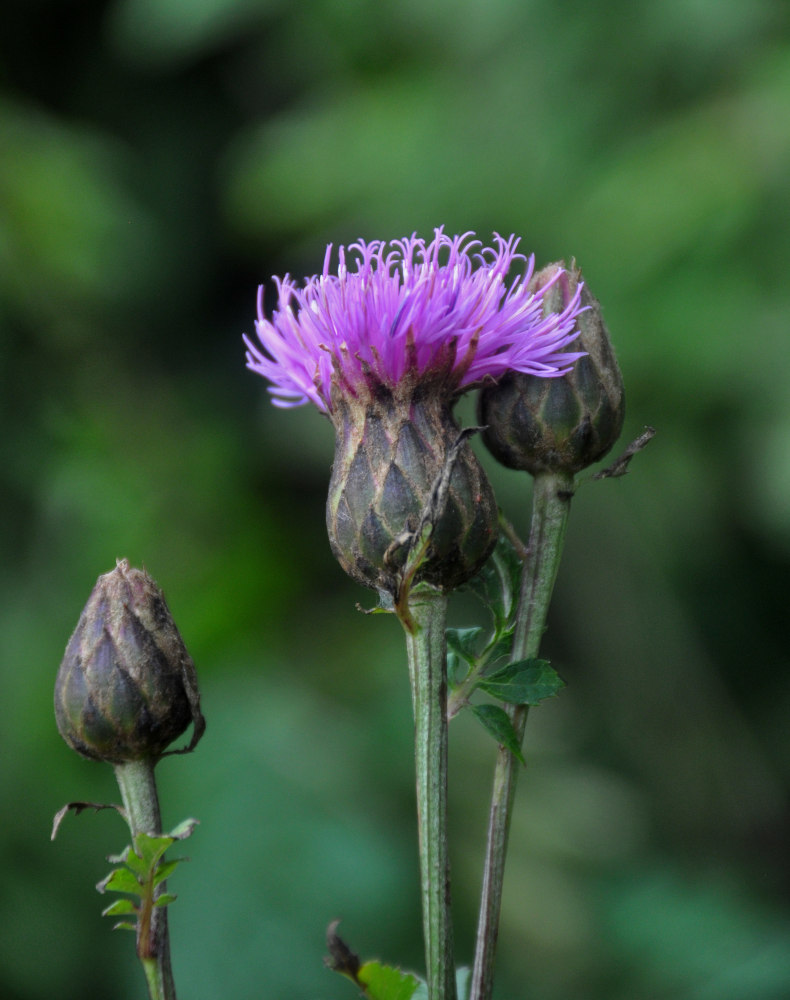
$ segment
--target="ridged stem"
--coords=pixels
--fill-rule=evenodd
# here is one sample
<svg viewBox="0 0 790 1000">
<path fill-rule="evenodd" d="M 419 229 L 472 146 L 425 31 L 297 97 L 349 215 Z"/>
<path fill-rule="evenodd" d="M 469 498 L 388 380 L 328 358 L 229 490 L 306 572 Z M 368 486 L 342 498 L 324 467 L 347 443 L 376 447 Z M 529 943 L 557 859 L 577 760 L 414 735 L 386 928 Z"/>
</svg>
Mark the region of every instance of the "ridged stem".
<svg viewBox="0 0 790 1000">
<path fill-rule="evenodd" d="M 448 749 L 447 724 L 446 641 L 445 637 L 447 597 L 427 584 L 411 590 L 408 600 L 408 619 L 403 618 L 406 635 L 415 724 L 415 752 L 419 845 L 428 1000 L 456 1000 L 450 896 L 450 879 L 447 828 L 447 767 Z"/>
<path fill-rule="evenodd" d="M 133 840 L 141 831 L 153 836 L 161 834 L 161 817 L 154 773 L 155 760 L 143 759 L 114 765 L 115 775 L 117 779 Z M 137 953 L 143 967 L 148 986 L 150 1000 L 176 1000 L 176 995 L 171 963 L 167 919 L 167 907 L 155 907 L 151 910 L 150 923 L 145 927 L 138 922 Z M 154 899 L 165 892 L 165 883 L 161 882 L 154 891 Z"/>
<path fill-rule="evenodd" d="M 573 490 L 573 477 L 570 473 L 542 472 L 534 477 L 532 517 L 528 549 L 524 568 L 512 657 L 517 660 L 537 657 L 561 557 Z M 495 767 L 484 872 L 470 1000 L 490 1000 L 492 993 L 495 954 L 501 907 L 505 863 L 519 764 L 511 752 L 500 746 Z M 508 711 L 520 745 L 523 740 L 529 706 L 509 706 Z"/>
</svg>

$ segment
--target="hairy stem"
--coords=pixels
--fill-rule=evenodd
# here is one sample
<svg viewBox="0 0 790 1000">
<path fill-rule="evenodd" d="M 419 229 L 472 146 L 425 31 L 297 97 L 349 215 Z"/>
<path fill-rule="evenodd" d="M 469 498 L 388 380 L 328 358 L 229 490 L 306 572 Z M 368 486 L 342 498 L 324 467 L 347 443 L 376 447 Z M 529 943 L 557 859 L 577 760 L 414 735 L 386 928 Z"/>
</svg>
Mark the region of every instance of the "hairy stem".
<svg viewBox="0 0 790 1000">
<path fill-rule="evenodd" d="M 450 899 L 450 883 L 447 826 L 447 718 L 446 645 L 445 636 L 447 597 L 432 587 L 421 585 L 410 592 L 408 600 L 408 619 L 403 619 L 406 635 L 415 723 L 415 755 L 422 900 L 427 979 L 429 1000 L 455 1000 L 456 996 Z"/>
<path fill-rule="evenodd" d="M 121 794 L 133 840 L 141 831 L 150 835 L 161 835 L 161 816 L 154 774 L 154 760 L 144 759 L 115 765 L 114 770 Z M 138 921 L 137 953 L 143 966 L 151 1000 L 177 1000 L 172 972 L 167 921 L 167 907 L 153 907 L 150 912 L 150 921 Z M 163 881 L 154 889 L 154 899 L 166 891 Z"/>
<path fill-rule="evenodd" d="M 573 489 L 573 477 L 569 473 L 539 473 L 534 479 L 532 519 L 528 549 L 524 569 L 512 655 L 514 660 L 536 657 L 538 653 L 561 556 Z M 471 989 L 471 1000 L 491 1000 L 495 952 L 498 933 L 506 855 L 519 763 L 512 753 L 500 746 L 495 767 L 475 957 Z M 528 713 L 528 706 L 509 706 L 508 711 L 520 745 L 523 739 Z"/>
</svg>

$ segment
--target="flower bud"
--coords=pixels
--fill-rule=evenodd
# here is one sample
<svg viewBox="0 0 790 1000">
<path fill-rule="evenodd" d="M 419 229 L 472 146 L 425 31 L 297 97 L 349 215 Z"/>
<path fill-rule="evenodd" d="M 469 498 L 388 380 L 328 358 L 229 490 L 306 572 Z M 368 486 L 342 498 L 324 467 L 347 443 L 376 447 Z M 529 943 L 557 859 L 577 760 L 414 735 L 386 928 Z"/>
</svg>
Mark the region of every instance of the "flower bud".
<svg viewBox="0 0 790 1000">
<path fill-rule="evenodd" d="M 448 401 L 427 382 L 409 386 L 404 382 L 392 389 L 381 386 L 363 399 L 336 391 L 334 396 L 332 417 L 336 431 L 336 448 L 327 504 L 327 528 L 333 553 L 349 575 L 361 584 L 396 595 L 413 533 L 422 528 L 427 513 L 433 529 L 425 559 L 414 578 L 415 583 L 423 581 L 443 590 L 455 588 L 475 574 L 492 550 L 497 534 L 497 508 L 493 491 L 477 459 L 452 416 Z"/>
<path fill-rule="evenodd" d="M 87 758 L 116 764 L 140 759 L 161 757 L 166 747 L 193 723 L 193 737 L 187 749 L 192 750 L 205 730 L 194 665 L 174 623 L 161 591 L 146 571 L 130 568 L 128 561 L 120 560 L 113 571 L 99 577 L 66 649 L 55 683 L 55 712 L 58 729 L 68 745 Z"/>
<path fill-rule="evenodd" d="M 478 406 L 480 422 L 484 425 L 483 440 L 495 458 L 508 467 L 531 472 L 564 470 L 576 474 L 608 453 L 620 434 L 624 418 L 624 396 L 622 379 L 598 302 L 583 285 L 580 302 L 587 308 L 575 319 L 579 335 L 570 348 L 586 352 L 566 375 L 556 378 L 545 378 L 512 372 L 481 391 Z M 543 300 L 544 313 L 559 312 L 567 306 L 580 282 L 581 273 L 573 261 L 568 271 L 562 263 L 551 264 L 533 276 L 529 286 L 533 292 L 546 288 Z"/>
</svg>

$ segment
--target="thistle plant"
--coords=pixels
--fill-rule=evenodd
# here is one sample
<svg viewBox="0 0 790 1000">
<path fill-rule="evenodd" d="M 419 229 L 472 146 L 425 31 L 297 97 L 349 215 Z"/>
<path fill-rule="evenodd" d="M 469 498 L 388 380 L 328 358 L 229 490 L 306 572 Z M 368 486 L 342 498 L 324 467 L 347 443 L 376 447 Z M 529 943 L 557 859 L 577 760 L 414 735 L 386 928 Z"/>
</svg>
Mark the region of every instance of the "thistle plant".
<svg viewBox="0 0 790 1000">
<path fill-rule="evenodd" d="M 468 442 L 470 430 L 461 430 L 452 415 L 453 404 L 464 391 L 515 372 L 541 379 L 559 379 L 582 355 L 570 346 L 578 335 L 581 289 L 578 285 L 559 309 L 546 308 L 543 301 L 563 276 L 562 269 L 539 286 L 531 284 L 533 261 L 518 253 L 518 239 L 495 237 L 495 246 L 483 247 L 470 233 L 449 238 L 440 228 L 429 243 L 415 236 L 391 242 L 360 242 L 339 250 L 337 269 L 332 268 L 332 247 L 328 247 L 322 273 L 298 285 L 289 278 L 277 279 L 278 303 L 270 319 L 264 316 L 262 290 L 258 295 L 257 343 L 246 337 L 248 367 L 268 379 L 275 406 L 287 407 L 312 402 L 331 419 L 337 436 L 327 506 L 327 526 L 332 552 L 352 579 L 378 591 L 382 607 L 396 613 L 405 631 L 414 714 L 418 826 L 428 1000 L 454 1000 L 456 995 L 447 840 L 447 659 L 446 614 L 448 593 L 476 576 L 494 549 L 499 531 L 494 493 Z M 512 267 L 526 261 L 526 269 L 507 280 Z M 333 954 L 346 955 L 347 947 L 334 941 Z M 348 964 L 333 957 L 334 965 L 349 974 Z"/>
<path fill-rule="evenodd" d="M 470 233 L 452 237 L 437 229 L 431 242 L 417 237 L 359 243 L 326 252 L 322 273 L 297 284 L 288 276 L 275 280 L 279 298 L 270 319 L 263 312 L 263 288 L 258 297 L 257 342 L 245 336 L 248 368 L 268 379 L 274 405 L 286 408 L 312 403 L 331 420 L 337 437 L 325 516 L 331 550 L 351 579 L 378 592 L 380 610 L 397 615 L 404 631 L 413 709 L 419 858 L 426 979 L 374 961 L 362 962 L 330 924 L 327 939 L 330 967 L 348 977 L 368 1000 L 490 1000 L 509 830 L 528 710 L 560 692 L 564 682 L 539 654 L 578 474 L 609 452 L 620 433 L 624 416 L 623 383 L 598 304 L 583 284 L 577 267 L 557 263 L 534 274 L 534 260 L 519 253 L 515 236 L 484 246 Z M 99 578 L 65 652 L 55 685 L 55 715 L 63 740 L 83 757 L 112 764 L 124 805 L 70 802 L 54 817 L 53 838 L 68 811 L 115 808 L 130 826 L 131 844 L 108 860 L 117 866 L 96 888 L 122 895 L 103 912 L 134 932 L 151 1000 L 176 1000 L 168 940 L 166 881 L 181 859 L 165 859 L 167 849 L 193 832 L 195 819 L 163 833 L 153 768 L 164 756 L 192 751 L 205 730 L 195 669 L 158 586 L 148 574 L 120 559 L 115 569 Z M 469 710 L 497 742 L 474 966 L 456 970 L 451 912 L 447 817 L 448 720 Z M 469 438 L 478 431 L 496 460 L 533 478 L 529 544 L 523 545 L 502 513 Z M 490 616 L 487 626 L 447 629 L 447 598 L 461 586 L 478 595 Z M 479 389 L 479 428 L 461 428 L 453 415 L 454 403 L 470 389 Z M 648 428 L 614 464 L 593 478 L 619 477 L 654 433 Z M 181 750 L 167 749 L 192 724 L 192 738 Z"/>
<path fill-rule="evenodd" d="M 585 353 L 567 374 L 553 381 L 535 379 L 528 374 L 513 372 L 480 392 L 478 406 L 485 444 L 496 458 L 510 468 L 526 471 L 533 477 L 532 516 L 528 547 L 521 549 L 524 562 L 511 649 L 515 662 L 532 663 L 537 658 L 562 553 L 576 474 L 606 455 L 619 437 L 624 419 L 624 386 L 599 304 L 581 282 L 581 274 L 574 261 L 567 271 L 563 263 L 551 264 L 531 278 L 530 288 L 547 290 L 541 301 L 546 312 L 560 313 L 580 295 L 584 309 L 576 319 L 579 335 L 577 344 Z M 507 846 L 518 772 L 517 760 L 524 735 L 530 704 L 527 700 L 507 706 L 511 745 L 500 746 L 495 767 L 471 996 L 477 1000 L 488 1000 L 491 996 Z"/>
<path fill-rule="evenodd" d="M 103 915 L 123 918 L 114 926 L 135 931 L 137 952 L 144 970 L 151 1000 L 175 1000 L 166 907 L 176 898 L 166 891 L 166 880 L 181 859 L 164 860 L 165 851 L 174 843 L 189 837 L 197 821 L 189 819 L 164 834 L 153 768 L 163 756 L 192 751 L 205 730 L 195 669 L 160 589 L 145 571 L 131 568 L 127 560 L 119 560 L 114 570 L 99 577 L 65 651 L 55 684 L 55 714 L 59 731 L 68 745 L 83 757 L 112 764 L 124 804 L 109 806 L 87 802 L 70 802 L 57 813 L 53 826 L 53 840 L 67 812 L 109 808 L 116 809 L 128 824 L 133 843 L 107 860 L 119 866 L 97 885 L 99 892 L 116 891 L 123 897 L 106 908 Z M 178 751 L 165 749 L 192 724 L 193 730 L 189 744 Z"/>
</svg>

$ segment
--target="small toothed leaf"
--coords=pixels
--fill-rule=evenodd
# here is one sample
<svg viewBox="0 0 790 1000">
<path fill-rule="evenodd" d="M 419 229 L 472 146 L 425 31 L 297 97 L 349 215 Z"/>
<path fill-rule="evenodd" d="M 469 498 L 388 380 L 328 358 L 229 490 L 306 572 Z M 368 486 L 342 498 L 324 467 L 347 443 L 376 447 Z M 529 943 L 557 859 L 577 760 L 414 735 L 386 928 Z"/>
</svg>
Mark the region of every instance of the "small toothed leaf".
<svg viewBox="0 0 790 1000">
<path fill-rule="evenodd" d="M 533 706 L 548 698 L 556 695 L 565 686 L 564 682 L 546 660 L 531 658 L 512 663 L 481 679 L 478 686 L 483 691 L 505 702 L 512 704 Z"/>
<path fill-rule="evenodd" d="M 153 836 L 141 831 L 134 839 L 136 852 L 149 872 L 152 869 L 172 844 L 174 839 L 170 836 L 164 835 Z"/>
<path fill-rule="evenodd" d="M 523 567 L 522 560 L 505 531 L 501 530 L 493 553 L 480 572 L 463 587 L 472 591 L 489 610 L 493 617 L 496 631 L 500 631 L 512 618 L 517 604 Z"/>
<path fill-rule="evenodd" d="M 167 906 L 178 898 L 175 894 L 167 893 L 163 893 L 154 901 L 153 906 L 159 908 Z"/>
<path fill-rule="evenodd" d="M 477 658 L 480 639 L 484 632 L 484 628 L 478 627 L 457 629 L 447 629 L 446 636 L 448 649 L 469 663 L 473 662 Z"/>
<path fill-rule="evenodd" d="M 486 651 L 486 663 L 493 664 L 505 657 L 510 659 L 514 640 L 514 629 L 507 629 L 499 635 L 490 647 Z"/>
<path fill-rule="evenodd" d="M 136 924 L 124 921 L 115 923 L 112 930 L 120 930 L 124 929 L 129 930 L 136 932 Z"/>
<path fill-rule="evenodd" d="M 139 910 L 132 901 L 125 898 L 123 898 L 115 901 L 102 911 L 102 916 L 116 916 L 132 914 L 136 914 Z"/>
<path fill-rule="evenodd" d="M 372 961 L 364 964 L 358 972 L 358 982 L 363 987 L 368 1000 L 412 1000 L 419 983 L 415 976 L 395 968 Z"/>
<path fill-rule="evenodd" d="M 137 875 L 144 881 L 150 868 L 145 861 L 135 850 L 127 849 L 121 857 L 126 865 Z"/>
<path fill-rule="evenodd" d="M 128 856 L 131 851 L 131 847 L 127 846 L 120 854 L 112 855 L 108 855 L 106 859 L 110 864 L 126 864 L 127 862 Z"/>
<path fill-rule="evenodd" d="M 157 868 L 153 880 L 154 887 L 158 885 L 169 877 L 178 865 L 182 862 L 188 860 L 187 858 L 178 858 L 162 862 Z"/>
<path fill-rule="evenodd" d="M 199 820 L 192 818 L 188 818 L 180 823 L 175 827 L 166 835 L 174 840 L 184 840 L 191 836 L 199 822 Z"/>
<path fill-rule="evenodd" d="M 129 868 L 114 869 L 108 876 L 96 885 L 97 889 L 101 894 L 109 890 L 119 892 L 139 895 L 141 890 L 141 882 Z"/>
<path fill-rule="evenodd" d="M 463 680 L 467 674 L 469 669 L 468 664 L 464 661 L 454 652 L 451 649 L 447 654 L 447 672 L 448 682 L 451 688 L 457 687 Z"/>
<path fill-rule="evenodd" d="M 486 704 L 470 706 L 473 713 L 485 728 L 494 738 L 498 743 L 507 749 L 524 765 L 525 761 L 517 737 L 510 719 L 506 712 L 497 706 Z"/>
</svg>

